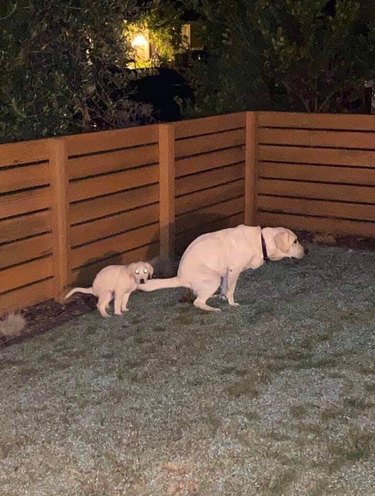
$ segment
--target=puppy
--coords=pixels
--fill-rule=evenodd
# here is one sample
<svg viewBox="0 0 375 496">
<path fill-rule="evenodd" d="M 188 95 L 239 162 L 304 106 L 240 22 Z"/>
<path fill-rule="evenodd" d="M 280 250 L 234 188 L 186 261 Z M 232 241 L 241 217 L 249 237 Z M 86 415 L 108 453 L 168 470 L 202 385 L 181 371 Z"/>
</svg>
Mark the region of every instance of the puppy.
<svg viewBox="0 0 375 496">
<path fill-rule="evenodd" d="M 207 299 L 213 296 L 217 289 L 221 286 L 221 292 L 231 306 L 239 306 L 234 300 L 234 293 L 239 275 L 243 270 L 259 268 L 268 259 L 274 261 L 287 257 L 301 259 L 304 255 L 305 251 L 293 232 L 284 228 L 265 228 L 240 225 L 239 226 L 201 235 L 190 244 L 184 253 L 180 262 L 177 276 L 169 279 L 156 279 L 147 282 L 138 288 L 144 291 L 151 291 L 164 288 L 186 287 L 192 290 L 196 296 L 193 304 L 202 310 L 211 311 L 220 311 L 220 309 L 212 307 L 206 304 Z"/>
<path fill-rule="evenodd" d="M 127 305 L 130 294 L 141 285 L 143 285 L 153 274 L 153 268 L 148 262 L 137 262 L 126 266 L 122 265 L 111 265 L 104 268 L 96 275 L 92 287 L 88 288 L 82 288 L 78 287 L 73 289 L 66 295 L 65 299 L 78 292 L 95 295 L 98 298 L 97 307 L 100 313 L 104 317 L 109 317 L 106 308 L 114 297 L 114 314 L 121 315 L 123 311 L 128 311 Z"/>
</svg>

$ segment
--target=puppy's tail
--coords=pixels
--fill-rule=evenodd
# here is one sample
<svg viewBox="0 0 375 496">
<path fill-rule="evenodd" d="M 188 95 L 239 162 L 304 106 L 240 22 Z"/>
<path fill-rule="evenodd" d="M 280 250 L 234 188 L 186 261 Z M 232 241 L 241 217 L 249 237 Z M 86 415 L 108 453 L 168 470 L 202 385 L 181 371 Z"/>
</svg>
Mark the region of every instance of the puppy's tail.
<svg viewBox="0 0 375 496">
<path fill-rule="evenodd" d="M 190 287 L 183 282 L 180 278 L 176 276 L 176 277 L 164 279 L 154 279 L 146 281 L 146 283 L 137 285 L 137 289 L 148 292 L 160 289 L 170 288 L 185 287 Z"/>
<path fill-rule="evenodd" d="M 65 296 L 65 300 L 66 299 L 73 295 L 74 293 L 79 292 L 87 294 L 92 294 L 93 296 L 93 289 L 92 287 L 88 288 L 85 288 L 77 287 L 73 289 Z"/>
</svg>

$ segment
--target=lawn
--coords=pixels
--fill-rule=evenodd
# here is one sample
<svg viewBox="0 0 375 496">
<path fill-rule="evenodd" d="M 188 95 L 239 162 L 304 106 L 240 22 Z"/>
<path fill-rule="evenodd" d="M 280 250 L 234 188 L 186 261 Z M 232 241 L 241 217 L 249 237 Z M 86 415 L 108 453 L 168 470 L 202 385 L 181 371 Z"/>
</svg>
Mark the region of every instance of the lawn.
<svg viewBox="0 0 375 496">
<path fill-rule="evenodd" d="M 248 271 L 241 276 L 237 290 L 238 308 L 231 308 L 219 300 L 211 302 L 224 310 L 219 314 L 203 313 L 181 298 L 184 290 L 169 290 L 131 295 L 128 314 L 104 320 L 95 311 L 52 330 L 1 350 L 0 427 L 0 496 L 253 496 L 316 496 L 327 495 L 374 496 L 375 479 L 375 252 L 312 245 L 308 256 L 300 261 L 287 260 L 268 264 L 254 272 Z"/>
</svg>

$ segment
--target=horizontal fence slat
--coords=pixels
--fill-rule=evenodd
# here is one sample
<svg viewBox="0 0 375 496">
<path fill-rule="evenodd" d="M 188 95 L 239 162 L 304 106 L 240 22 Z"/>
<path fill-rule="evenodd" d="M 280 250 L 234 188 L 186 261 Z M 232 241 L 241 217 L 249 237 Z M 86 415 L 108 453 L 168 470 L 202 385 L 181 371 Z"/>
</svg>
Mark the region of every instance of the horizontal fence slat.
<svg viewBox="0 0 375 496">
<path fill-rule="evenodd" d="M 48 140 L 38 140 L 34 141 L 29 141 L 17 143 L 1 144 L 0 161 L 0 167 L 39 162 L 48 160 L 49 155 Z"/>
<path fill-rule="evenodd" d="M 203 223 L 194 227 L 194 229 L 187 231 L 176 236 L 176 240 L 175 244 L 176 248 L 176 253 L 181 254 L 194 239 L 200 235 L 205 233 L 232 227 L 234 227 L 243 222 L 244 217 L 243 213 L 239 213 L 228 217 L 223 217 L 220 219 L 211 222 L 205 223 L 203 220 Z"/>
<path fill-rule="evenodd" d="M 229 216 L 243 212 L 244 208 L 244 202 L 243 197 L 224 201 L 218 204 L 200 209 L 200 210 L 193 213 L 189 213 L 179 216 L 176 220 L 176 233 L 178 234 L 192 229 L 196 226 L 202 224 L 207 224 L 212 222 L 219 221 L 225 216 Z"/>
<path fill-rule="evenodd" d="M 374 199 L 375 191 L 374 187 L 329 184 L 319 183 L 312 183 L 300 181 L 290 181 L 267 179 L 258 179 L 258 194 L 263 194 L 283 196 L 289 196 L 303 198 L 310 198 L 330 200 L 336 200 L 350 202 L 373 203 Z"/>
<path fill-rule="evenodd" d="M 258 112 L 258 122 L 260 127 L 277 127 L 296 128 L 319 129 L 354 130 L 375 131 L 375 116 L 371 115 L 335 114 L 294 113 L 284 112 Z"/>
<path fill-rule="evenodd" d="M 113 151 L 91 156 L 85 156 L 69 159 L 67 165 L 67 171 L 69 180 L 111 172 L 121 170 L 128 169 L 143 165 L 149 165 L 158 161 L 158 147 L 156 143 L 151 145 L 143 146 L 117 151 Z"/>
<path fill-rule="evenodd" d="M 226 183 L 243 178 L 244 176 L 244 163 L 234 165 L 223 168 L 210 170 L 210 171 L 179 178 L 176 181 L 176 197 L 185 194 Z"/>
<path fill-rule="evenodd" d="M 88 200 L 84 200 L 80 202 L 71 204 L 69 210 L 69 219 L 71 226 L 80 222 L 84 222 L 108 215 L 112 215 L 122 211 L 145 206 L 159 201 L 159 185 L 156 184 L 126 191 Z"/>
<path fill-rule="evenodd" d="M 159 233 L 158 224 L 154 224 L 149 226 L 139 228 L 128 232 L 113 236 L 107 239 L 97 241 L 71 250 L 72 269 L 94 262 L 95 260 L 107 257 L 145 245 L 155 242 L 159 240 Z"/>
<path fill-rule="evenodd" d="M 117 253 L 109 258 L 103 259 L 79 269 L 74 270 L 72 276 L 72 286 L 80 285 L 91 286 L 91 285 L 96 274 L 103 268 L 109 265 L 124 265 L 138 261 L 150 261 L 158 255 L 159 251 L 159 243 L 157 242 L 128 251 L 124 253 Z"/>
<path fill-rule="evenodd" d="M 258 134 L 260 144 L 289 145 L 297 146 L 342 148 L 347 149 L 351 148 L 358 149 L 375 149 L 375 132 L 338 131 L 286 129 L 268 128 L 260 128 Z"/>
<path fill-rule="evenodd" d="M 48 163 L 44 163 L 36 165 L 26 166 L 4 170 L 0 169 L 0 193 L 9 193 L 13 191 L 47 185 L 49 184 L 50 180 L 49 168 Z"/>
<path fill-rule="evenodd" d="M 348 150 L 328 148 L 330 149 L 321 148 L 318 150 L 313 148 L 309 148 L 268 145 L 260 145 L 258 152 L 258 159 L 264 161 L 304 163 L 328 165 L 355 166 L 370 167 L 375 168 L 375 151 L 361 150 Z"/>
<path fill-rule="evenodd" d="M 214 168 L 222 167 L 244 161 L 245 157 L 244 148 L 241 146 L 202 154 L 177 160 L 175 164 L 176 170 L 175 176 L 176 178 Z"/>
<path fill-rule="evenodd" d="M 43 235 L 19 241 L 4 245 L 0 245 L 0 269 L 13 265 L 23 263 L 35 258 L 46 256 L 52 252 L 52 234 L 48 233 Z"/>
<path fill-rule="evenodd" d="M 245 126 L 245 112 L 237 113 L 214 116 L 181 121 L 175 123 L 175 134 L 177 140 L 185 137 L 198 136 L 205 134 L 213 133 L 243 127 Z"/>
<path fill-rule="evenodd" d="M 193 210 L 197 210 L 204 207 L 243 195 L 244 189 L 244 181 L 241 179 L 231 183 L 217 186 L 208 190 L 200 191 L 189 194 L 176 198 L 176 216 L 178 216 Z"/>
<path fill-rule="evenodd" d="M 202 153 L 206 153 L 215 150 L 244 145 L 245 141 L 245 129 L 232 130 L 213 134 L 199 136 L 176 141 L 175 145 L 176 155 L 177 159 Z"/>
<path fill-rule="evenodd" d="M 35 190 L 25 191 L 19 193 L 15 193 L 0 196 L 0 219 L 30 213 L 35 211 L 47 209 L 50 204 L 50 193 L 49 188 L 39 188 Z"/>
<path fill-rule="evenodd" d="M 263 211 L 287 213 L 298 214 L 305 214 L 315 216 L 321 216 L 331 218 L 344 218 L 363 221 L 371 221 L 375 222 L 375 205 L 366 205 L 317 200 L 311 200 L 307 201 L 304 199 L 279 197 L 262 195 L 258 195 L 257 202 L 259 210 Z"/>
<path fill-rule="evenodd" d="M 107 217 L 87 223 L 78 225 L 72 227 L 70 233 L 70 239 L 72 247 L 107 237 L 148 224 L 154 223 L 158 220 L 159 214 L 158 204 L 144 207 Z"/>
<path fill-rule="evenodd" d="M 269 162 L 260 162 L 258 165 L 258 176 L 263 178 L 286 179 L 312 181 L 330 183 L 336 183 L 366 185 L 375 185 L 375 169 L 341 167 L 309 165 L 303 164 L 289 164 Z"/>
<path fill-rule="evenodd" d="M 158 125 L 151 125 L 149 126 L 136 127 L 117 130 L 105 131 L 68 136 L 66 137 L 67 151 L 69 157 L 100 152 L 110 150 L 130 147 L 158 142 Z"/>
<path fill-rule="evenodd" d="M 0 293 L 6 292 L 47 278 L 53 276 L 53 269 L 52 256 L 47 257 L 42 259 L 34 260 L 18 265 L 0 271 Z"/>
<path fill-rule="evenodd" d="M 72 202 L 117 192 L 158 182 L 158 165 L 153 165 L 134 169 L 130 169 L 126 171 L 77 181 L 70 183 L 68 196 L 70 202 Z"/>
<path fill-rule="evenodd" d="M 36 213 L 3 220 L 0 220 L 0 243 L 5 243 L 47 232 L 51 230 L 51 214 L 50 209 Z"/>
<path fill-rule="evenodd" d="M 375 236 L 375 226 L 373 223 L 339 219 L 330 219 L 315 217 L 311 217 L 276 213 L 258 212 L 256 216 L 256 223 L 260 225 L 275 226 L 281 226 L 297 230 L 302 230 L 314 232 L 323 232 L 335 234 L 351 235 L 374 238 Z"/>
<path fill-rule="evenodd" d="M 4 312 L 8 312 L 22 308 L 42 302 L 52 298 L 53 294 L 53 279 L 51 278 L 25 287 L 19 288 L 0 295 L 0 315 Z"/>
</svg>

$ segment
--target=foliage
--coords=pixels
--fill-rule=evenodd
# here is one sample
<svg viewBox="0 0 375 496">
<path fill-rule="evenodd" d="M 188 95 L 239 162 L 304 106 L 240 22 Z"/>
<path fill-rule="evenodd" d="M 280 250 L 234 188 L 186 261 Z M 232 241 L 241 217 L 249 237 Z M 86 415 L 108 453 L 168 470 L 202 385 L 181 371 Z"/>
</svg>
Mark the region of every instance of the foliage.
<svg viewBox="0 0 375 496">
<path fill-rule="evenodd" d="M 365 79 L 369 77 L 375 60 L 375 26 L 369 28 L 359 19 L 360 5 L 356 0 L 337 0 L 331 11 L 326 10 L 327 0 L 284 0 L 270 6 L 266 0 L 259 0 L 257 4 L 258 24 L 266 45 L 264 55 L 268 78 L 276 83 L 285 92 L 288 99 L 287 104 L 293 109 L 320 112 L 347 110 L 353 102 L 363 93 Z M 267 15 L 263 14 L 268 5 Z"/>
<path fill-rule="evenodd" d="M 191 71 L 191 78 L 196 89 L 196 112 L 203 114 L 247 109 L 272 108 L 288 110 L 323 112 L 340 112 L 353 110 L 354 101 L 363 96 L 365 80 L 373 75 L 375 55 L 375 21 L 364 16 L 363 5 L 356 0 L 280 0 L 276 1 L 262 0 L 186 0 L 185 6 L 194 8 L 200 15 L 203 37 L 207 50 L 207 61 L 194 65 Z"/>
<path fill-rule="evenodd" d="M 129 100 L 124 89 L 133 78 L 134 74 L 121 68 L 125 67 L 128 58 L 123 37 L 123 19 L 133 19 L 140 13 L 136 0 L 68 0 L 61 2 L 57 0 L 11 0 L 0 7 L 0 116 L 0 141 L 18 140 L 127 126 L 149 121 L 150 107 Z M 115 98 L 118 91 L 122 98 Z"/>
</svg>

